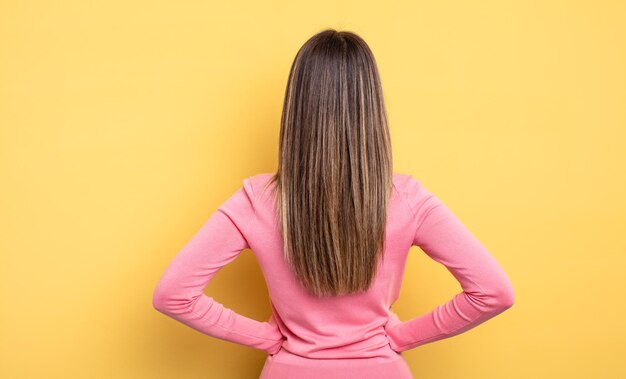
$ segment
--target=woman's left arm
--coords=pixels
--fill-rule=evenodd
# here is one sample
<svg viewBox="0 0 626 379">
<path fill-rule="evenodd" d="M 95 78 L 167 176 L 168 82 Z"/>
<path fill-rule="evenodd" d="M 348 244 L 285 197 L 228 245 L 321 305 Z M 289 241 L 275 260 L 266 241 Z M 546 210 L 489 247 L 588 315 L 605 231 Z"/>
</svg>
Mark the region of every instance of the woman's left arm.
<svg viewBox="0 0 626 379">
<path fill-rule="evenodd" d="M 251 319 L 235 312 L 202 292 L 220 269 L 238 257 L 242 250 L 250 247 L 241 230 L 244 222 L 253 218 L 254 211 L 251 200 L 246 189 L 251 189 L 249 179 L 244 179 L 244 186 L 240 188 L 217 209 L 171 261 L 154 290 L 152 304 L 156 310 L 198 331 L 210 336 L 262 350 L 270 354 L 277 353 L 284 339 L 276 325 Z"/>
</svg>

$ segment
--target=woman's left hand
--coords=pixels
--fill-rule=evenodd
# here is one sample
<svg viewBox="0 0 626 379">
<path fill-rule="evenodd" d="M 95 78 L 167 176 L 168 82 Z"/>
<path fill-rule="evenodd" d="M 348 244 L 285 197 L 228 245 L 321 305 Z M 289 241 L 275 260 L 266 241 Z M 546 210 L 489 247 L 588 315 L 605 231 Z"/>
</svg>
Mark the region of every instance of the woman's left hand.
<svg viewBox="0 0 626 379">
<path fill-rule="evenodd" d="M 266 350 L 270 356 L 275 354 L 279 352 L 281 348 L 283 343 L 286 339 L 286 337 L 282 334 L 274 317 L 274 314 L 272 314 L 267 322 L 275 331 L 275 335 L 277 336 L 277 341 L 275 345 L 274 345 L 270 348 Z"/>
</svg>

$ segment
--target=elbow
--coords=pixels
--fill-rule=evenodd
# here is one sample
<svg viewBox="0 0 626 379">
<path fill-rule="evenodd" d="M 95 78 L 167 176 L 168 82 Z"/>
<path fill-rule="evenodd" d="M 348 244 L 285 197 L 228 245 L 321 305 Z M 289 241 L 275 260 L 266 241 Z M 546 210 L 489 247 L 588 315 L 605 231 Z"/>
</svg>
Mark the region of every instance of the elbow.
<svg viewBox="0 0 626 379">
<path fill-rule="evenodd" d="M 152 300 L 152 305 L 154 309 L 162 313 L 166 313 L 167 311 L 168 298 L 167 295 L 162 292 L 157 288 L 153 293 Z"/>
<path fill-rule="evenodd" d="M 515 300 L 515 295 L 514 290 L 509 280 L 488 286 L 484 286 L 482 291 L 475 293 L 470 296 L 475 305 L 484 312 L 490 314 L 498 314 L 512 307 Z"/>
<path fill-rule="evenodd" d="M 183 303 L 187 300 L 185 296 L 182 296 L 183 291 L 178 283 L 178 279 L 174 278 L 175 277 L 164 275 L 158 282 L 153 290 L 152 299 L 152 305 L 155 310 L 168 315 L 176 312 L 179 307 L 181 302 Z"/>
<path fill-rule="evenodd" d="M 492 299 L 492 305 L 495 309 L 499 313 L 508 309 L 512 307 L 515 301 L 515 292 L 511 284 L 507 282 L 507 283 L 501 286 L 493 292 Z"/>
<path fill-rule="evenodd" d="M 152 305 L 154 309 L 164 314 L 174 317 L 178 317 L 185 314 L 192 313 L 197 304 L 200 299 L 200 295 L 191 297 L 184 294 L 181 289 L 161 286 L 158 286 L 153 293 L 152 300 Z"/>
<path fill-rule="evenodd" d="M 169 314 L 173 312 L 179 301 L 176 301 L 177 298 L 182 297 L 177 295 L 178 291 L 170 285 L 166 285 L 163 281 L 158 284 L 153 292 L 152 299 L 152 304 L 153 308 L 160 312 L 165 314 Z"/>
</svg>

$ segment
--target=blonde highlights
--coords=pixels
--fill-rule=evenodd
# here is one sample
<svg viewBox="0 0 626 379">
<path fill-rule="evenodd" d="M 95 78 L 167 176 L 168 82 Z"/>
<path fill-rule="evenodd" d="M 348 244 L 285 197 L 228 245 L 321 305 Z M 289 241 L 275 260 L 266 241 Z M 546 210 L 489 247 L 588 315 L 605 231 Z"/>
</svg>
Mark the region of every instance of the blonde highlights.
<svg viewBox="0 0 626 379">
<path fill-rule="evenodd" d="M 285 258 L 303 286 L 318 296 L 351 294 L 367 290 L 371 285 L 376 274 L 377 264 L 384 250 L 387 208 L 392 186 L 392 158 L 387 118 L 379 74 L 373 54 L 363 39 L 352 32 L 327 29 L 311 37 L 299 50 L 291 66 L 284 101 L 281 122 L 278 169 L 272 178 L 276 198 L 278 222 L 283 240 Z"/>
</svg>

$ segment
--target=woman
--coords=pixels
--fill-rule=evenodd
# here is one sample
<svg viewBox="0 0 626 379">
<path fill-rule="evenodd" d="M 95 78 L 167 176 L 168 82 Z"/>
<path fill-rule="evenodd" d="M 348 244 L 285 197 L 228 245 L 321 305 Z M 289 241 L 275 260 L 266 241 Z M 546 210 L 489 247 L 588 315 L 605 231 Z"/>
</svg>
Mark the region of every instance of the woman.
<svg viewBox="0 0 626 379">
<path fill-rule="evenodd" d="M 299 50 L 290 71 L 281 121 L 278 169 L 276 173 L 260 173 L 244 179 L 241 187 L 225 201 L 175 257 L 163 275 L 154 292 L 153 305 L 159 311 L 207 335 L 265 351 L 268 355 L 260 378 L 270 379 L 289 378 L 413 378 L 401 352 L 459 334 L 497 315 L 512 306 L 514 297 L 512 285 L 500 265 L 443 202 L 412 176 L 393 172 L 389 132 L 380 78 L 372 52 L 362 38 L 351 32 L 329 29 L 314 35 Z M 418 246 L 432 259 L 446 266 L 464 290 L 429 313 L 402 322 L 390 308 L 398 298 L 408 252 L 412 246 Z M 248 248 L 254 252 L 266 280 L 271 301 L 272 316 L 265 322 L 254 320 L 237 313 L 204 294 L 203 290 L 218 271 Z"/>
</svg>

